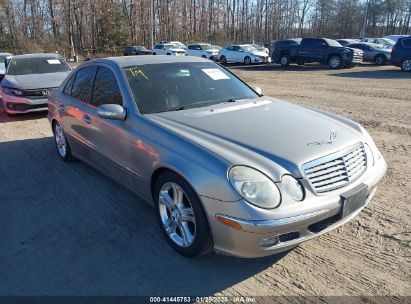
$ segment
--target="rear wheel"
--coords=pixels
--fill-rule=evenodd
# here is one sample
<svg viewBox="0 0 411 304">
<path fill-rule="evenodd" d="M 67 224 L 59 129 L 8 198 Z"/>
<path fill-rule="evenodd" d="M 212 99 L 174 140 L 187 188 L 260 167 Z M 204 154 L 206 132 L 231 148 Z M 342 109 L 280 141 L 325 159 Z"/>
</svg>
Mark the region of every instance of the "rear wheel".
<svg viewBox="0 0 411 304">
<path fill-rule="evenodd" d="M 202 58 L 208 59 L 207 58 L 205 55 L 202 55 Z"/>
<path fill-rule="evenodd" d="M 220 62 L 223 64 L 226 64 L 227 62 L 226 58 L 223 54 L 220 58 Z"/>
<path fill-rule="evenodd" d="M 290 56 L 286 54 L 282 55 L 281 54 L 280 60 L 280 64 L 284 67 L 288 67 L 290 63 Z"/>
<path fill-rule="evenodd" d="M 407 72 L 411 72 L 411 58 L 407 58 L 409 59 L 404 59 L 401 64 L 401 70 Z"/>
<path fill-rule="evenodd" d="M 248 56 L 247 55 L 244 59 L 244 63 L 247 65 L 250 65 L 252 62 L 250 57 Z"/>
<path fill-rule="evenodd" d="M 182 178 L 178 175 L 172 172 L 165 172 L 155 181 L 154 193 L 156 213 L 161 230 L 165 238 L 172 248 L 182 255 L 188 257 L 193 257 L 207 254 L 213 249 L 213 243 L 211 233 L 205 212 L 199 199 L 189 184 Z"/>
<path fill-rule="evenodd" d="M 382 55 L 377 55 L 375 58 L 375 63 L 378 65 L 385 65 L 387 61 L 387 60 L 386 56 Z"/>
<path fill-rule="evenodd" d="M 338 69 L 342 67 L 342 60 L 340 56 L 338 55 L 334 55 L 330 57 L 328 61 L 328 65 L 330 69 Z"/>
<path fill-rule="evenodd" d="M 71 149 L 67 141 L 63 128 L 59 122 L 55 122 L 53 126 L 53 130 L 55 142 L 56 144 L 57 150 L 61 159 L 66 162 L 70 160 L 72 157 Z"/>
</svg>

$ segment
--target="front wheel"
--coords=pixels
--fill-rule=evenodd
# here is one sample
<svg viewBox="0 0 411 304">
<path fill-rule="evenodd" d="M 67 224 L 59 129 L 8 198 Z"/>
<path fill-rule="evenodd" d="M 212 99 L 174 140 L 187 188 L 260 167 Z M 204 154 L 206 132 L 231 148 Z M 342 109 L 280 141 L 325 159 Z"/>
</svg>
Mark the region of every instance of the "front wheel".
<svg viewBox="0 0 411 304">
<path fill-rule="evenodd" d="M 226 64 L 227 62 L 227 60 L 225 56 L 223 54 L 220 58 L 220 62 L 223 64 Z"/>
<path fill-rule="evenodd" d="M 53 129 L 54 137 L 58 153 L 59 153 L 60 158 L 64 161 L 69 161 L 72 157 L 71 149 L 68 142 L 66 136 L 65 136 L 63 128 L 60 123 L 56 122 L 57 123 L 54 123 Z"/>
<path fill-rule="evenodd" d="M 328 65 L 330 69 L 338 69 L 342 67 L 342 61 L 341 57 L 337 55 L 334 55 L 330 57 L 328 61 Z"/>
<path fill-rule="evenodd" d="M 200 200 L 191 187 L 185 180 L 178 175 L 172 172 L 166 172 L 159 177 L 155 183 L 154 192 L 156 213 L 162 233 L 172 248 L 183 256 L 192 257 L 204 255 L 210 252 L 213 247 L 213 243 L 211 234 L 206 215 Z"/>
<path fill-rule="evenodd" d="M 387 61 L 387 58 L 383 55 L 379 55 L 375 57 L 375 63 L 378 65 L 385 65 Z"/>
<path fill-rule="evenodd" d="M 248 56 L 247 55 L 244 59 L 244 63 L 247 65 L 250 65 L 252 62 L 251 58 Z"/>
<path fill-rule="evenodd" d="M 411 58 L 407 59 L 404 59 L 401 64 L 401 70 L 407 72 L 411 72 Z"/>
</svg>

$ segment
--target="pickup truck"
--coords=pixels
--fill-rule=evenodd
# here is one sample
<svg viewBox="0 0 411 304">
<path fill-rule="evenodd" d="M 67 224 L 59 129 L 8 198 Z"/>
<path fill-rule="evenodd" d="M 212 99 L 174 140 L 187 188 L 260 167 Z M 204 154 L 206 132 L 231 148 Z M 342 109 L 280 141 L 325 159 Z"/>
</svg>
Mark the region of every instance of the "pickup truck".
<svg viewBox="0 0 411 304">
<path fill-rule="evenodd" d="M 327 64 L 331 70 L 355 65 L 363 62 L 363 52 L 360 50 L 344 47 L 336 41 L 334 40 L 323 38 L 304 38 L 302 39 L 296 39 L 280 40 L 275 43 L 272 55 L 272 61 L 280 64 L 285 67 L 292 63 L 296 63 L 300 65 L 307 63 L 315 62 Z"/>
</svg>

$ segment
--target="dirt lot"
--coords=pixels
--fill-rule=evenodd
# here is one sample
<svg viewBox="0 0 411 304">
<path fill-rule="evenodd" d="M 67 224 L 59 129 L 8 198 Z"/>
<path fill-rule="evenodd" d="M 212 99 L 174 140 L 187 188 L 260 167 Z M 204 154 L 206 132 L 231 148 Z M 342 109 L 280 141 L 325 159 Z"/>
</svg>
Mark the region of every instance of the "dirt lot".
<svg viewBox="0 0 411 304">
<path fill-rule="evenodd" d="M 65 164 L 57 159 L 49 126 L 44 114 L 21 116 L 11 119 L 0 112 L 0 295 L 241 295 L 245 296 L 268 295 L 406 295 L 411 296 L 411 211 L 411 75 L 392 67 L 363 66 L 348 70 L 331 71 L 319 66 L 291 67 L 287 70 L 268 66 L 229 66 L 233 71 L 251 84 L 260 86 L 265 94 L 337 113 L 362 123 L 374 138 L 388 164 L 388 171 L 374 199 L 357 218 L 335 231 L 305 243 L 287 254 L 260 259 L 246 260 L 213 254 L 197 259 L 186 259 L 179 256 L 168 247 L 159 232 L 152 207 L 138 201 L 133 195 L 102 175 L 80 162 Z"/>
</svg>

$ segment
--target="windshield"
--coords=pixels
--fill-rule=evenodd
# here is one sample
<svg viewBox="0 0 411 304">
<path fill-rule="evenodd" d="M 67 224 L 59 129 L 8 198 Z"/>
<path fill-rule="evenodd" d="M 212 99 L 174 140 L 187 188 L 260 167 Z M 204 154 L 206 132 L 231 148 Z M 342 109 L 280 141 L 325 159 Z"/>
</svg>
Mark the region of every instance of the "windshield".
<svg viewBox="0 0 411 304">
<path fill-rule="evenodd" d="M 13 58 L 10 62 L 9 68 L 7 73 L 10 75 L 40 74 L 62 72 L 65 72 L 71 70 L 63 58 L 49 57 L 34 57 L 32 58 Z"/>
<path fill-rule="evenodd" d="M 214 48 L 210 45 L 200 45 L 202 50 L 209 50 Z"/>
<path fill-rule="evenodd" d="M 254 44 L 251 46 L 257 49 L 262 49 L 263 47 L 263 46 L 255 44 Z"/>
<path fill-rule="evenodd" d="M 338 42 L 335 40 L 329 39 L 325 39 L 329 46 L 336 47 L 342 47 L 342 45 Z"/>
<path fill-rule="evenodd" d="M 170 111 L 180 109 L 184 107 L 190 108 L 199 107 L 225 102 L 230 100 L 258 98 L 258 96 L 255 92 L 232 74 L 223 68 L 216 64 L 211 62 L 178 62 L 180 63 L 156 64 L 150 64 L 146 65 L 125 67 L 124 69 L 136 103 L 141 114 L 145 114 Z"/>
<path fill-rule="evenodd" d="M 240 47 L 244 50 L 242 51 L 248 52 L 253 51 L 257 51 L 257 49 L 250 45 L 246 45 L 248 46 L 244 46 Z"/>
<path fill-rule="evenodd" d="M 166 49 L 179 48 L 177 45 L 173 44 L 164 44 L 164 49 Z"/>
</svg>

